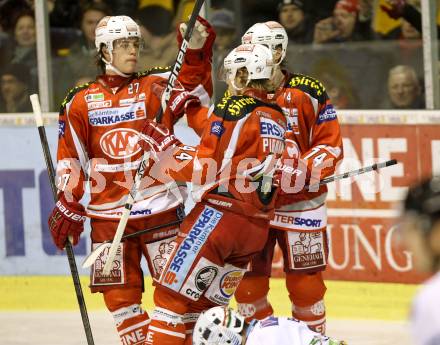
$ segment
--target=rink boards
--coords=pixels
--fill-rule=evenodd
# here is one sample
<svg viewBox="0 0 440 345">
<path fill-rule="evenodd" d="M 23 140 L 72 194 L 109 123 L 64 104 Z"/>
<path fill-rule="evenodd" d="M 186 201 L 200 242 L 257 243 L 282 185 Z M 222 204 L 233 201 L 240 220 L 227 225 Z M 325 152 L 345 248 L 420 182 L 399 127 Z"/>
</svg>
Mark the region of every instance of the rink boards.
<svg viewBox="0 0 440 345">
<path fill-rule="evenodd" d="M 352 180 L 347 180 L 329 185 L 328 203 L 330 244 L 329 267 L 326 274 L 327 279 L 379 282 L 418 283 L 424 278 L 414 272 L 411 254 L 402 247 L 398 239 L 398 205 L 409 184 L 418 178 L 440 172 L 440 117 L 436 112 L 426 111 L 411 112 L 359 111 L 339 111 L 344 141 L 345 158 L 338 168 L 338 172 L 344 172 L 377 162 L 395 158 L 401 163 L 383 170 L 380 174 L 369 173 Z M 32 119 L 25 116 L 3 116 L 0 120 L 0 143 L 2 147 L 2 165 L 0 171 L 0 187 L 2 191 L 0 199 L 0 254 L 2 261 L 0 268 L 0 276 L 11 275 L 68 275 L 67 259 L 57 251 L 51 242 L 45 220 L 52 207 L 52 202 L 37 132 L 32 125 Z M 47 130 L 53 156 L 55 153 L 57 136 L 56 115 L 52 114 Z M 179 126 L 177 132 L 182 141 L 194 144 L 197 140 L 193 133 L 184 126 Z M 76 249 L 77 261 L 82 261 L 89 246 L 86 235 Z M 279 255 L 274 262 L 274 276 L 280 276 Z M 80 274 L 86 275 L 87 271 L 80 269 Z"/>
</svg>

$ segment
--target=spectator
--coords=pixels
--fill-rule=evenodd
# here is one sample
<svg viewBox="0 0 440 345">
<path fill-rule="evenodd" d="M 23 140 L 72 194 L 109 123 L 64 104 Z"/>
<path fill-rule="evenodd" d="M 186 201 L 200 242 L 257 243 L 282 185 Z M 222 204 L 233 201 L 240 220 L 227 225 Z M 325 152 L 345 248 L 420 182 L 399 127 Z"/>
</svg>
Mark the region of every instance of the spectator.
<svg viewBox="0 0 440 345">
<path fill-rule="evenodd" d="M 360 7 L 357 0 L 339 0 L 336 4 L 333 12 L 333 16 L 320 21 L 315 25 L 314 36 L 314 43 L 330 43 L 337 42 L 358 41 L 365 40 L 370 38 L 370 21 L 361 22 L 359 21 Z"/>
<path fill-rule="evenodd" d="M 141 52 L 139 60 L 139 68 L 142 70 L 147 67 L 172 65 L 175 61 L 178 49 L 175 37 L 175 33 L 172 29 L 173 14 L 170 10 L 160 5 L 150 5 L 139 10 L 137 16 L 140 26 L 142 37 L 144 41 L 144 48 Z"/>
<path fill-rule="evenodd" d="M 26 65 L 29 71 L 28 80 L 30 80 L 30 88 L 36 88 L 38 83 L 37 55 L 36 48 L 36 33 L 34 16 L 30 10 L 26 10 L 26 11 L 19 13 L 15 19 L 14 24 L 13 37 L 14 39 L 8 55 L 8 62 L 14 64 L 21 64 Z"/>
<path fill-rule="evenodd" d="M 211 23 L 215 30 L 217 35 L 214 45 L 214 69 L 219 71 L 218 75 L 222 74 L 221 70 L 223 69 L 223 61 L 226 56 L 235 46 L 237 42 L 236 33 L 237 35 L 234 13 L 227 9 L 219 9 L 213 11 L 211 18 Z M 215 78 L 215 90 L 216 98 L 222 97 L 228 86 L 224 82 L 223 78 Z"/>
<path fill-rule="evenodd" d="M 280 22 L 286 30 L 289 38 L 289 43 L 297 43 L 301 44 L 310 43 L 313 41 L 313 30 L 309 16 L 304 12 L 305 4 L 305 0 L 284 0 L 278 5 L 279 15 L 279 20 Z"/>
<path fill-rule="evenodd" d="M 4 102 L 4 109 L 1 109 L 1 112 L 13 113 L 22 112 L 31 112 L 32 108 L 29 99 L 29 87 L 27 83 L 29 74 L 28 68 L 22 64 L 10 64 L 9 66 L 5 67 L 0 76 L 0 85 L 1 95 Z"/>
<path fill-rule="evenodd" d="M 358 108 L 360 104 L 356 89 L 351 81 L 347 71 L 343 70 L 342 71 L 338 70 L 337 65 L 332 68 L 328 68 L 320 73 L 315 74 L 319 79 L 326 87 L 327 93 L 329 97 L 332 101 L 334 108 L 339 109 L 354 109 Z M 325 65 L 329 66 L 328 64 Z"/>
<path fill-rule="evenodd" d="M 4 0 L 0 2 L 0 25 L 5 32 L 13 31 L 15 26 L 15 21 L 18 15 L 24 11 L 33 11 L 26 0 Z"/>
<path fill-rule="evenodd" d="M 405 0 L 387 0 L 387 5 L 380 5 L 381 10 L 387 13 L 389 17 L 394 19 L 398 19 L 402 18 L 408 23 L 416 30 L 420 33 L 422 32 L 422 26 L 421 13 L 414 5 L 410 4 Z M 437 34 L 440 38 L 440 26 L 437 24 Z"/>
<path fill-rule="evenodd" d="M 48 7 L 50 6 L 53 8 L 48 8 L 49 15 L 50 26 L 60 28 L 71 28 L 75 27 L 77 23 L 77 18 L 81 17 L 81 11 L 80 2 L 77 0 L 56 0 L 54 1 L 48 1 Z"/>
<path fill-rule="evenodd" d="M 412 67 L 405 65 L 399 65 L 394 67 L 389 71 L 388 82 L 388 88 L 389 104 L 385 105 L 384 108 L 403 109 L 422 109 L 425 107 L 422 95 L 422 88 L 415 71 Z"/>
<path fill-rule="evenodd" d="M 217 36 L 214 45 L 215 52 L 219 52 L 225 56 L 234 46 L 236 42 L 236 30 L 234 14 L 233 12 L 227 9 L 220 9 L 215 11 L 214 11 L 211 17 L 211 22 L 216 32 Z M 223 57 L 221 60 L 223 61 Z"/>
<path fill-rule="evenodd" d="M 103 4 L 89 4 L 83 8 L 80 23 L 81 37 L 70 49 L 70 53 L 67 57 L 67 63 L 70 70 L 68 73 L 72 74 L 66 77 L 67 80 L 71 80 L 83 75 L 97 75 L 97 68 L 94 62 L 94 56 L 96 55 L 95 38 L 95 28 L 100 19 L 110 14 L 109 9 Z"/>
</svg>

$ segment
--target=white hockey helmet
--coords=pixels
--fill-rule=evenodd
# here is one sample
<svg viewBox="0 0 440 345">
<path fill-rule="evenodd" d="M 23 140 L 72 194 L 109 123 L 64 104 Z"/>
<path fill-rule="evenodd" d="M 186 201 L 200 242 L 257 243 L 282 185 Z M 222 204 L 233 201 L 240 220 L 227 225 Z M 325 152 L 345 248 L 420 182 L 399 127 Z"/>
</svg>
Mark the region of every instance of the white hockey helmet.
<svg viewBox="0 0 440 345">
<path fill-rule="evenodd" d="M 233 310 L 225 306 L 216 306 L 201 313 L 195 325 L 193 333 L 193 345 L 241 345 L 242 341 L 242 335 L 239 333 L 242 331 L 245 324 L 244 317 Z"/>
<path fill-rule="evenodd" d="M 275 21 L 269 21 L 264 23 L 257 23 L 250 27 L 245 33 L 242 37 L 242 44 L 250 44 L 248 43 L 256 44 L 261 44 L 266 45 L 272 50 L 272 54 L 276 52 L 278 46 L 281 45 L 282 49 L 282 54 L 280 60 L 276 64 L 280 63 L 285 59 L 288 42 L 288 37 L 286 32 L 283 26 L 279 23 Z"/>
<path fill-rule="evenodd" d="M 250 80 L 267 79 L 271 79 L 273 68 L 273 60 L 271 51 L 265 46 L 258 44 L 242 44 L 231 51 L 224 60 L 224 72 L 226 73 L 226 77 L 232 84 L 234 88 L 239 89 L 235 84 L 235 78 L 237 70 L 244 67 L 248 70 L 248 78 L 246 85 L 248 84 Z"/>
<path fill-rule="evenodd" d="M 106 16 L 100 20 L 96 27 L 95 32 L 95 45 L 98 52 L 99 52 L 102 44 L 105 44 L 111 56 L 113 48 L 113 42 L 118 39 L 136 37 L 141 39 L 141 34 L 140 29 L 137 23 L 132 19 L 128 16 Z"/>
</svg>

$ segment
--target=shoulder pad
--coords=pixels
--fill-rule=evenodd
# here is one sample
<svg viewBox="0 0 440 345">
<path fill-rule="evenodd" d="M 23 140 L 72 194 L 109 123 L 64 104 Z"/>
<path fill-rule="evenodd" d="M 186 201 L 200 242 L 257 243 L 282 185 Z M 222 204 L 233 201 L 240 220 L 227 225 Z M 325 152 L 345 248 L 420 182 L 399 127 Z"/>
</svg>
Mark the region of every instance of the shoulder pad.
<svg viewBox="0 0 440 345">
<path fill-rule="evenodd" d="M 324 85 L 318 80 L 309 76 L 300 74 L 292 74 L 286 82 L 285 88 L 295 88 L 300 90 L 308 94 L 319 101 L 321 103 L 325 103 L 328 98 Z"/>
<path fill-rule="evenodd" d="M 71 89 L 66 96 L 61 104 L 61 105 L 59 113 L 61 116 L 67 103 L 70 102 L 75 95 L 77 93 L 84 89 L 86 89 L 89 85 L 93 83 L 95 81 L 91 81 L 84 84 L 82 84 Z"/>
<path fill-rule="evenodd" d="M 138 72 L 135 74 L 135 78 L 141 78 L 150 75 L 154 74 L 165 73 L 171 71 L 172 66 L 162 67 L 157 66 L 140 72 Z"/>
<path fill-rule="evenodd" d="M 217 103 L 214 110 L 214 114 L 227 120 L 232 121 L 236 121 L 244 117 L 249 113 L 253 111 L 256 107 L 264 105 L 268 105 L 252 97 L 242 95 L 240 96 L 233 96 L 225 94 L 221 100 Z"/>
</svg>

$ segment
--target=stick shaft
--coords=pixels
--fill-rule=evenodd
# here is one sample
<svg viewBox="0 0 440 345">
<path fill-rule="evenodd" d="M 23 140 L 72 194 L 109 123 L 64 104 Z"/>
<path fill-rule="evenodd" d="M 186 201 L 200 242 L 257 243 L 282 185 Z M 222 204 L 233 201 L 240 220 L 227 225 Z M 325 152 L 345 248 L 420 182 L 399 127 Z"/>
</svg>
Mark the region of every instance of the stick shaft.
<svg viewBox="0 0 440 345">
<path fill-rule="evenodd" d="M 146 169 L 149 158 L 149 152 L 144 152 L 141 162 L 136 172 L 134 182 L 130 191 L 122 214 L 111 246 L 103 269 L 103 274 L 108 275 L 112 266 L 115 257 L 123 234 L 130 215 L 131 210 L 135 200 L 136 196 L 138 190 L 143 176 Z"/>
<path fill-rule="evenodd" d="M 69 240 L 67 240 L 65 246 L 70 269 L 74 285 L 82 320 L 83 325 L 87 340 L 87 345 L 94 345 L 93 337 L 84 297 L 81 285 L 72 245 Z M 35 115 L 42 147 L 50 184 L 53 195 L 54 202 L 57 202 L 57 189 L 55 183 L 55 172 L 52 160 L 45 130 L 41 114 L 41 110 L 37 95 L 31 95 L 31 101 Z"/>
<path fill-rule="evenodd" d="M 188 22 L 186 31 L 175 62 L 169 78 L 164 92 L 163 103 L 161 108 L 159 112 L 156 117 L 156 122 L 161 124 L 163 113 L 170 98 L 173 87 L 184 61 L 184 59 L 189 43 L 196 21 L 198 15 L 204 3 L 204 0 L 197 0 L 194 6 L 189 22 Z"/>
<path fill-rule="evenodd" d="M 308 186 L 307 189 L 313 189 L 326 184 L 339 180 L 358 175 L 365 173 L 383 168 L 397 164 L 397 160 L 393 159 L 388 161 L 374 164 L 360 169 L 347 172 L 344 173 L 339 175 L 334 175 L 323 179 L 319 182 Z"/>
</svg>

